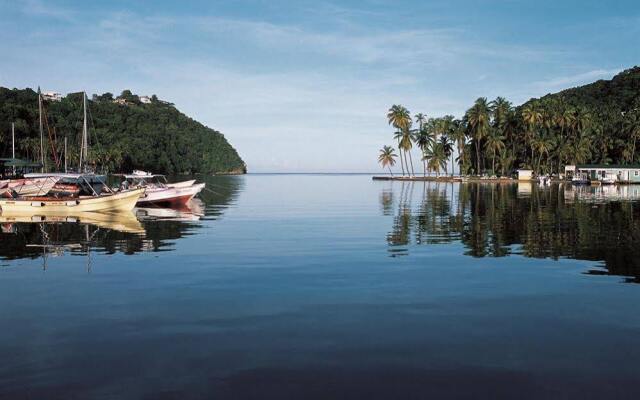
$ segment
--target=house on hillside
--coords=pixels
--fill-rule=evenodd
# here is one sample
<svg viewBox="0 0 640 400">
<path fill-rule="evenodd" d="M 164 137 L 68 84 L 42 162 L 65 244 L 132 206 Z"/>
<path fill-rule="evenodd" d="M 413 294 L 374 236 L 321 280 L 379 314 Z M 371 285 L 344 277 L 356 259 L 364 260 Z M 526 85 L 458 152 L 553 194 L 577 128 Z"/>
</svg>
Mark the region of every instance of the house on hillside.
<svg viewBox="0 0 640 400">
<path fill-rule="evenodd" d="M 139 96 L 139 98 L 140 102 L 146 104 L 150 104 L 152 102 L 151 97 L 147 96 Z"/>
<path fill-rule="evenodd" d="M 50 91 L 46 92 L 43 92 L 41 95 L 44 100 L 53 101 L 57 101 L 57 102 L 61 101 L 63 97 L 61 93 Z"/>
<path fill-rule="evenodd" d="M 127 105 L 132 104 L 125 99 L 121 98 L 118 98 L 113 100 L 114 103 L 122 105 Z"/>
</svg>

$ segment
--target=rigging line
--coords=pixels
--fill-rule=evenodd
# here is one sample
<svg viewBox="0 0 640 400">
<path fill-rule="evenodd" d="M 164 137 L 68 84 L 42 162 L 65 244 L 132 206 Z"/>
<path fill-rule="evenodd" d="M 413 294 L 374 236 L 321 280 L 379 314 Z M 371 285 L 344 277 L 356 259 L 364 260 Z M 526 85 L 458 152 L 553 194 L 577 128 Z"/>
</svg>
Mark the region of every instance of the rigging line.
<svg viewBox="0 0 640 400">
<path fill-rule="evenodd" d="M 97 136 L 95 124 L 93 118 L 90 107 L 87 107 L 87 108 L 89 115 L 90 122 L 93 129 L 93 133 L 95 138 L 96 143 L 99 147 L 100 144 Z M 89 100 L 87 98 L 87 104 Z"/>
<path fill-rule="evenodd" d="M 44 118 L 44 122 L 47 130 L 49 141 L 51 148 L 51 152 L 53 156 L 55 164 L 57 169 L 59 168 L 59 160 L 57 156 L 55 136 L 52 133 L 51 128 L 49 124 L 49 118 L 47 110 L 43 103 L 42 111 Z"/>
</svg>

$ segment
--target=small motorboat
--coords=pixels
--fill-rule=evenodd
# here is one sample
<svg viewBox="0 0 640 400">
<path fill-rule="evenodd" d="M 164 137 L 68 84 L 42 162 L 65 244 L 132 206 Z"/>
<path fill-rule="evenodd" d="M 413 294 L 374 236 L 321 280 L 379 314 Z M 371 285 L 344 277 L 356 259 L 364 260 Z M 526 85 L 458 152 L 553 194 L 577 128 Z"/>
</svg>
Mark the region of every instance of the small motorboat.
<svg viewBox="0 0 640 400">
<path fill-rule="evenodd" d="M 601 183 L 604 184 L 614 184 L 618 181 L 618 177 L 617 174 L 607 172 L 604 177 L 601 178 Z"/>
<path fill-rule="evenodd" d="M 178 206 L 186 204 L 205 188 L 205 183 L 196 183 L 192 180 L 175 183 L 168 183 L 166 177 L 160 174 L 153 174 L 143 171 L 136 170 L 131 174 L 117 175 L 124 179 L 120 186 L 124 188 L 137 187 L 146 189 L 144 194 L 138 201 L 138 205 L 147 205 L 151 204 L 160 205 Z"/>
<path fill-rule="evenodd" d="M 588 177 L 587 174 L 583 173 L 576 173 L 572 179 L 572 184 L 579 185 L 587 185 L 591 182 L 590 181 Z"/>
</svg>

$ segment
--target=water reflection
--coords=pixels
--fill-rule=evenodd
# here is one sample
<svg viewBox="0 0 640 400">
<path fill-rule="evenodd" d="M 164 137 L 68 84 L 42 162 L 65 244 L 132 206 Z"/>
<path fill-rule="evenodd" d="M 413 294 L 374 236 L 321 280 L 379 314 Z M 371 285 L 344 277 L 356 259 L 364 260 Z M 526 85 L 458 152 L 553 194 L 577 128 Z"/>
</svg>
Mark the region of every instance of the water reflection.
<svg viewBox="0 0 640 400">
<path fill-rule="evenodd" d="M 385 187 L 380 197 L 383 211 L 395 208 L 391 230 L 387 234 L 390 255 L 394 257 L 409 254 L 416 245 L 458 242 L 464 244 L 464 254 L 474 257 L 502 257 L 514 254 L 530 257 L 555 259 L 564 258 L 599 261 L 599 265 L 586 273 L 624 276 L 628 282 L 640 283 L 640 247 L 636 245 L 640 239 L 640 210 L 636 203 L 640 196 L 640 186 L 626 186 L 578 187 L 562 184 L 542 188 L 534 184 L 469 184 L 398 182 L 392 189 Z M 399 196 L 395 200 L 392 191 Z"/>
<path fill-rule="evenodd" d="M 202 228 L 201 219 L 212 220 L 219 218 L 227 207 L 234 202 L 243 185 L 243 177 L 198 177 L 199 180 L 204 180 L 208 187 L 186 206 L 177 209 L 156 207 L 136 208 L 133 212 L 117 213 L 80 213 L 76 215 L 36 215 L 25 217 L 0 217 L 0 259 L 8 260 L 43 257 L 44 263 L 49 256 L 61 256 L 67 254 L 80 254 L 89 255 L 93 251 L 109 254 L 119 253 L 132 254 L 145 251 L 170 251 L 175 241 Z"/>
</svg>

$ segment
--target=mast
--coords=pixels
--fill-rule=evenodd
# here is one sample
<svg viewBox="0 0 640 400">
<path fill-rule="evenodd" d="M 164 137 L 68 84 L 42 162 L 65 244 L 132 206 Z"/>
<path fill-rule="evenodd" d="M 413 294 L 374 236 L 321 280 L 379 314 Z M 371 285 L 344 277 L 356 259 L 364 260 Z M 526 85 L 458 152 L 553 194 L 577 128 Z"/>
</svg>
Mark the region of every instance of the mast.
<svg viewBox="0 0 640 400">
<path fill-rule="evenodd" d="M 67 173 L 67 138 L 65 135 L 64 142 L 64 172 Z"/>
<path fill-rule="evenodd" d="M 44 172 L 45 168 L 44 145 L 43 142 L 43 135 L 42 102 L 42 98 L 41 94 L 40 87 L 38 87 L 38 94 L 39 116 L 39 122 L 40 144 L 40 150 L 41 162 L 42 166 L 41 168 L 41 172 Z"/>
<path fill-rule="evenodd" d="M 15 159 L 15 124 L 13 121 L 11 125 L 12 129 L 12 158 Z M 14 165 L 13 170 L 14 176 L 15 174 L 15 167 Z"/>
<path fill-rule="evenodd" d="M 86 168 L 85 166 L 87 161 L 88 153 L 88 145 L 87 121 L 86 98 L 86 92 L 83 92 L 83 130 L 81 144 L 79 166 L 79 172 L 86 172 Z"/>
</svg>

